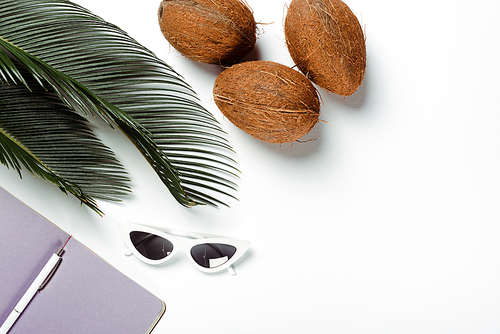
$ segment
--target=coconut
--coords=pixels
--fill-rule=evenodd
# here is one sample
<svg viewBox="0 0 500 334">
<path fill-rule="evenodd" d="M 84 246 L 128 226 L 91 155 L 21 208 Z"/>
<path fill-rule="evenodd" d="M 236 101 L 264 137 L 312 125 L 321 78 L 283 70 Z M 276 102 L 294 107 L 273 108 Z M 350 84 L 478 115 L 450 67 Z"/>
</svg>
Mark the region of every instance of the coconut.
<svg viewBox="0 0 500 334">
<path fill-rule="evenodd" d="M 241 0 L 163 0 L 159 6 L 158 16 L 160 28 L 164 36 L 173 47 L 187 58 L 204 63 L 226 65 L 231 65 L 239 60 L 247 54 L 254 48 L 256 41 L 256 24 L 251 9 Z"/>
<path fill-rule="evenodd" d="M 337 94 L 344 95 L 350 95 L 356 91 L 363 81 L 366 65 L 366 49 L 363 31 L 357 18 L 346 4 L 340 0 L 292 0 L 286 15 L 284 29 L 287 46 L 291 56 L 298 68 L 320 87 Z"/>
<path fill-rule="evenodd" d="M 301 73 L 284 65 L 269 61 L 250 61 L 235 65 L 221 72 L 216 79 L 213 90 L 214 101 L 225 117 L 240 129 L 258 139 L 272 143 L 285 143 L 295 141 L 311 130 L 318 121 L 320 108 L 320 103 L 317 91 L 311 82 Z"/>
</svg>

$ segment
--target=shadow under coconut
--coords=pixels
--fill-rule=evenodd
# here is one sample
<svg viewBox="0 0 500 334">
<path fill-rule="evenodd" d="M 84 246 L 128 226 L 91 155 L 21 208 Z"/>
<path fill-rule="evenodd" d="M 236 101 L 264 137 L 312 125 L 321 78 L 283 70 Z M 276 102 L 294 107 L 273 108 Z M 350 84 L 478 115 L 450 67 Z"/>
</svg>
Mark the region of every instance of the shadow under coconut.
<svg viewBox="0 0 500 334">
<path fill-rule="evenodd" d="M 233 65 L 226 65 L 226 66 L 215 64 L 209 64 L 195 61 L 185 58 L 187 64 L 192 67 L 196 69 L 195 73 L 199 73 L 206 78 L 210 78 L 210 82 L 214 82 L 215 80 L 223 71 L 232 66 Z M 261 53 L 257 44 L 254 49 L 242 59 L 236 63 L 239 63 L 247 61 L 258 60 L 261 54 Z"/>
<path fill-rule="evenodd" d="M 324 141 L 321 135 L 321 120 L 306 134 L 299 139 L 293 142 L 279 144 L 275 143 L 270 143 L 254 138 L 247 134 L 248 138 L 253 141 L 256 145 L 275 152 L 283 156 L 294 159 L 308 159 L 315 155 L 320 151 Z"/>
<path fill-rule="evenodd" d="M 261 60 L 262 53 L 260 49 L 261 49 L 260 46 L 257 42 L 252 50 L 239 61 L 240 62 L 252 61 L 256 61 Z"/>
<path fill-rule="evenodd" d="M 203 63 L 186 59 L 195 67 L 201 71 L 203 71 L 208 74 L 215 78 L 222 72 L 233 65 L 226 65 L 224 66 L 215 64 L 211 64 Z M 239 61 L 234 64 L 245 62 L 248 61 L 260 60 L 261 54 L 260 48 L 257 43 L 256 46 L 245 56 Z"/>
<path fill-rule="evenodd" d="M 370 73 L 369 66 L 367 66 L 363 82 L 351 96 L 342 96 L 325 90 L 317 86 L 322 102 L 320 113 L 319 121 L 311 130 L 311 131 L 295 142 L 280 144 L 274 144 L 254 139 L 258 144 L 285 156 L 296 159 L 309 158 L 317 154 L 319 154 L 325 142 L 324 136 L 320 132 L 325 128 L 322 123 L 322 114 L 326 118 L 326 113 L 335 112 L 339 104 L 353 111 L 360 112 L 367 110 L 366 105 L 368 104 L 370 88 Z M 332 144 L 328 143 L 329 147 Z"/>
<path fill-rule="evenodd" d="M 344 96 L 333 93 L 326 90 L 318 87 L 318 92 L 319 92 L 324 103 L 321 110 L 326 110 L 331 104 L 333 109 L 336 105 L 340 104 L 343 106 L 347 107 L 352 110 L 358 111 L 362 111 L 366 109 L 365 107 L 369 98 L 370 80 L 370 68 L 371 67 L 367 66 L 363 80 L 362 84 L 358 88 L 352 95 L 348 96 Z"/>
<path fill-rule="evenodd" d="M 219 65 L 215 64 L 208 64 L 194 61 L 187 59 L 188 63 L 190 64 L 194 67 L 198 69 L 196 70 L 202 71 L 209 75 L 215 79 L 225 68 Z"/>
</svg>

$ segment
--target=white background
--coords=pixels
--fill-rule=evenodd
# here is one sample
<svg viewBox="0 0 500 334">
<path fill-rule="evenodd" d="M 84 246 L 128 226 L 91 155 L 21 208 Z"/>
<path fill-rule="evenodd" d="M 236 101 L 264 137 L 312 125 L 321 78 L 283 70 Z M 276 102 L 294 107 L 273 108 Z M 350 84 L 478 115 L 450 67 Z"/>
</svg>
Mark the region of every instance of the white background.
<svg viewBox="0 0 500 334">
<path fill-rule="evenodd" d="M 197 64 L 180 56 L 161 35 L 156 16 L 160 1 L 74 0 L 105 19 L 119 26 L 182 74 L 196 90 L 204 106 L 219 120 L 236 152 L 242 176 L 237 201 L 230 201 L 231 208 L 184 208 L 177 204 L 135 148 L 121 134 L 101 127 L 96 131 L 116 152 L 131 175 L 134 193 L 121 204 L 98 202 L 106 217 L 101 218 L 55 187 L 29 175 L 20 180 L 16 173 L 0 165 L 0 184 L 139 283 L 165 301 L 168 310 L 154 332 L 165 333 L 500 333 L 500 175 L 500 102 L 499 79 L 500 3 L 491 0 L 463 1 L 440 1 L 350 0 L 346 2 L 361 21 L 366 33 L 368 62 L 364 83 L 353 96 L 343 98 L 319 89 L 323 100 L 321 120 L 307 137 L 318 140 L 278 146 L 255 140 L 224 119 L 211 98 L 213 83 L 220 70 L 217 66 Z M 124 245 L 115 226 L 123 220 L 246 238 L 253 244 L 248 254 L 235 267 L 239 275 L 201 273 L 182 256 L 157 268 L 123 255 Z M 284 43 L 283 22 L 288 1 L 248 0 L 261 31 L 253 57 L 294 66 Z"/>
</svg>

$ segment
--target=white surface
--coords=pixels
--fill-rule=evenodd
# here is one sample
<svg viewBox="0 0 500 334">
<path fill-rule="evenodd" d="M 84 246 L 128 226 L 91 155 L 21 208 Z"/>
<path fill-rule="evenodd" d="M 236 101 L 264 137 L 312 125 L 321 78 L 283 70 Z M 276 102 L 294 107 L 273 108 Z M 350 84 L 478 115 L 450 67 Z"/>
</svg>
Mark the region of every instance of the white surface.
<svg viewBox="0 0 500 334">
<path fill-rule="evenodd" d="M 155 15 L 160 1 L 75 0 L 108 21 L 115 23 L 181 73 L 198 93 L 204 105 L 219 119 L 237 153 L 242 176 L 238 201 L 230 202 L 232 208 L 182 208 L 176 203 L 138 152 L 118 133 L 104 129 L 98 133 L 115 150 L 131 174 L 134 193 L 121 204 L 99 202 L 106 215 L 102 219 L 49 184 L 27 175 L 21 181 L 15 172 L 0 166 L 0 184 L 166 302 L 168 310 L 154 332 L 161 333 L 496 333 L 500 332 L 500 205 L 500 148 L 499 77 L 500 3 L 488 0 L 468 1 L 422 1 L 418 2 L 351 0 L 347 3 L 366 27 L 368 63 L 365 81 L 356 94 L 345 99 L 320 90 L 324 103 L 320 121 L 309 136 L 319 138 L 315 141 L 278 146 L 254 140 L 221 116 L 210 95 L 218 69 L 185 60 L 162 38 Z M 127 257 L 115 223 L 127 220 L 159 224 L 163 226 L 245 238 L 253 244 L 247 256 L 235 266 L 237 277 L 224 272 L 212 276 L 196 270 L 183 255 L 161 267 L 149 266 L 132 257 Z M 247 0 L 259 22 L 272 24 L 261 25 L 256 55 L 259 59 L 276 61 L 293 66 L 284 43 L 283 22 L 287 1 Z"/>
</svg>

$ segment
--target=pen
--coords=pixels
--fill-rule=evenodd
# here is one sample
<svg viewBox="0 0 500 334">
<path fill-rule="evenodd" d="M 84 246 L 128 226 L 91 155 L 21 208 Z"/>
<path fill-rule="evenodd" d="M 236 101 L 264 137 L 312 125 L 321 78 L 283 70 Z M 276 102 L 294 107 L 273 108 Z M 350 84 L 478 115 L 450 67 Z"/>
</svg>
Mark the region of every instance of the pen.
<svg viewBox="0 0 500 334">
<path fill-rule="evenodd" d="M 48 282 L 52 277 L 59 266 L 62 260 L 62 254 L 66 245 L 71 237 L 71 235 L 66 242 L 58 251 L 59 252 L 53 254 L 37 276 L 25 293 L 14 308 L 8 317 L 4 322 L 0 328 L 0 334 L 6 334 L 10 329 L 16 321 L 19 316 L 24 310 L 34 296 L 35 296 L 36 292 L 42 290 Z"/>
</svg>

